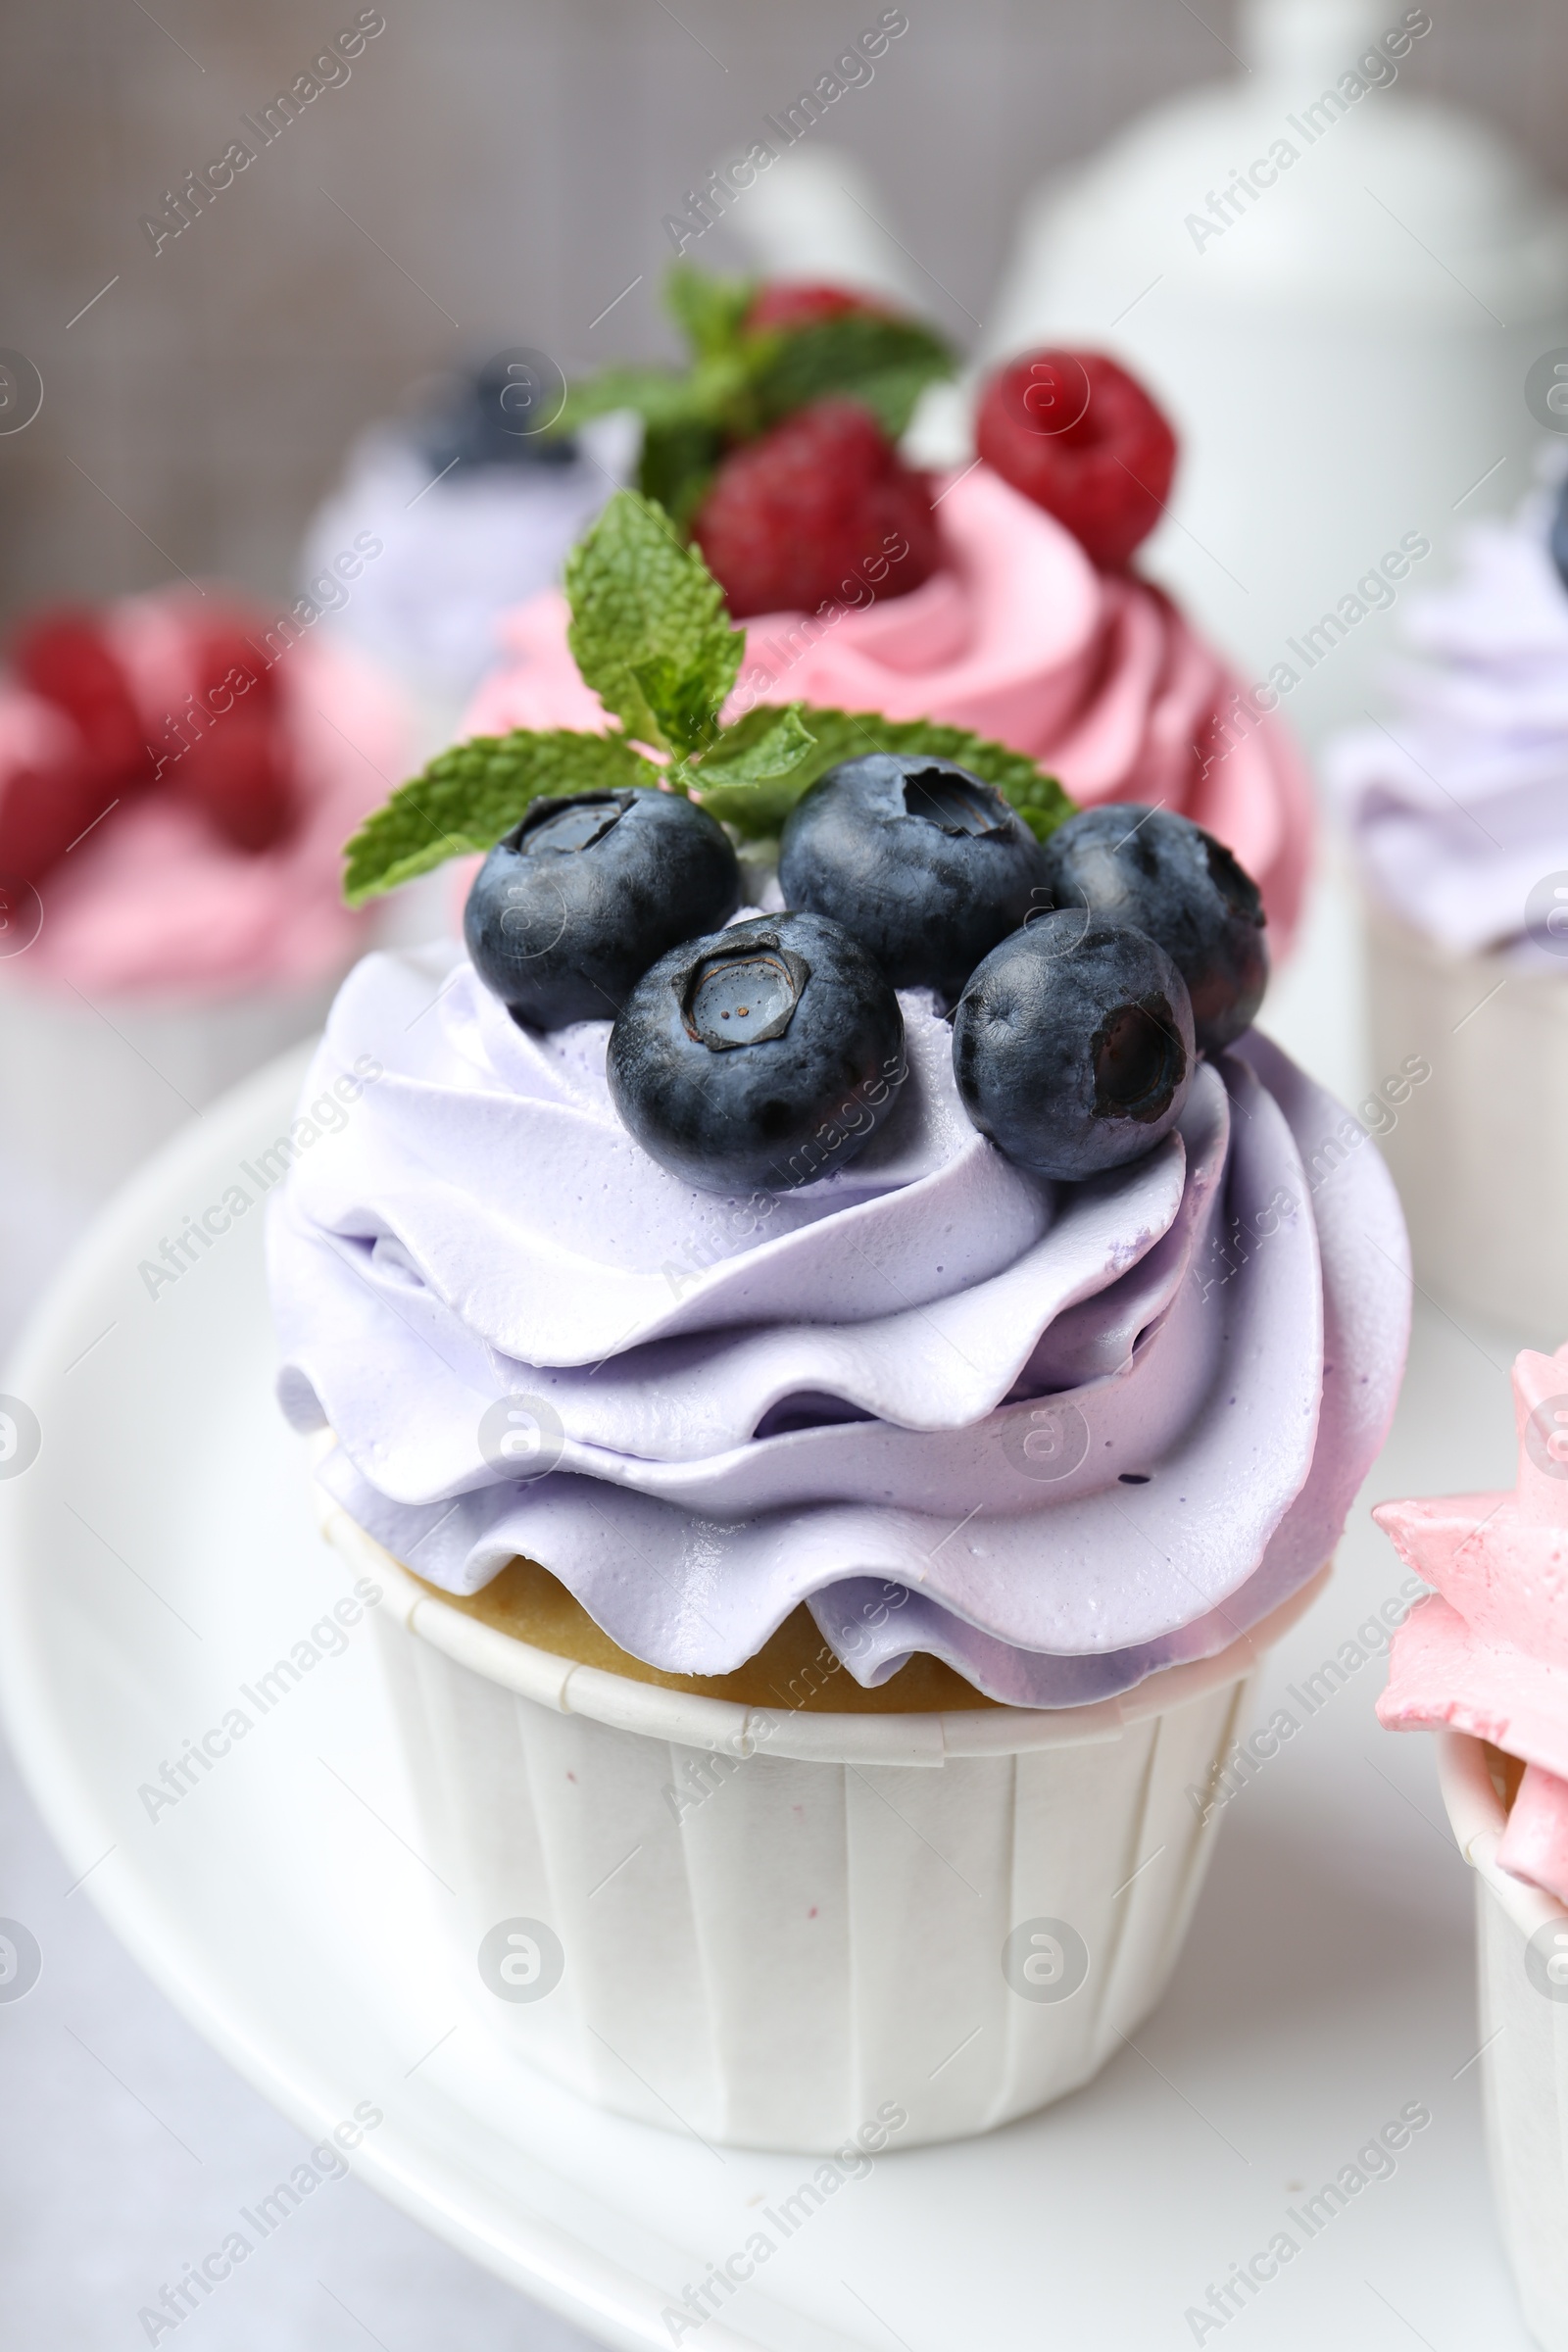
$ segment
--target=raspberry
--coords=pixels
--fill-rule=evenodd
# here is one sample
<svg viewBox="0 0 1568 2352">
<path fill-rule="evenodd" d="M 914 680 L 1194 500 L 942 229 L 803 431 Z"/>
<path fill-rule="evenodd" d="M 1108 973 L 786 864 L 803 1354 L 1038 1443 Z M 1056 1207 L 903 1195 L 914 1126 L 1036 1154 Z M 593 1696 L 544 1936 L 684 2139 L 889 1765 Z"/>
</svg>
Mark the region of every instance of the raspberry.
<svg viewBox="0 0 1568 2352">
<path fill-rule="evenodd" d="M 0 790 L 0 871 L 37 885 L 96 819 L 155 783 L 155 769 L 126 677 L 90 612 L 59 611 L 30 623 L 16 644 L 15 664 L 20 683 L 71 719 L 76 742 L 13 770 Z M 229 846 L 255 854 L 273 848 L 292 828 L 296 799 L 287 745 L 277 721 L 278 679 L 245 636 L 242 613 L 222 613 L 193 626 L 190 675 L 194 702 L 208 716 L 187 748 L 164 766 L 160 790 L 198 808 Z"/>
<path fill-rule="evenodd" d="M 20 683 L 70 720 L 75 742 L 64 739 L 57 752 L 15 768 L 6 779 L 0 801 L 0 870 L 37 886 L 116 801 L 125 801 L 151 782 L 152 766 L 127 680 L 89 612 L 62 609 L 32 621 L 16 643 L 15 664 Z"/>
<path fill-rule="evenodd" d="M 276 673 L 245 635 L 240 619 L 213 621 L 201 630 L 193 656 L 198 699 L 207 705 L 216 689 L 226 686 L 238 697 L 243 696 L 246 709 L 275 706 L 279 686 Z"/>
<path fill-rule="evenodd" d="M 217 616 L 202 627 L 192 653 L 198 705 L 211 713 L 200 736 L 166 774 L 169 785 L 176 795 L 199 808 L 230 847 L 256 855 L 274 848 L 289 832 L 296 809 L 292 766 L 279 719 L 279 676 L 245 635 L 242 614 Z"/>
<path fill-rule="evenodd" d="M 793 331 L 847 315 L 887 317 L 892 314 L 870 300 L 831 284 L 782 280 L 764 284 L 750 308 L 744 324 L 749 331 L 776 330 Z"/>
<path fill-rule="evenodd" d="M 1159 409 L 1134 377 L 1102 354 L 1047 349 L 1026 354 L 993 375 L 985 389 L 976 420 L 978 454 L 1015 488 L 1045 509 L 1078 538 L 1093 562 L 1103 570 L 1121 569 L 1159 518 L 1171 487 L 1177 453 L 1176 438 Z"/>
<path fill-rule="evenodd" d="M 211 719 L 204 733 L 166 772 L 166 784 L 175 795 L 198 808 L 231 848 L 258 855 L 276 846 L 290 829 L 296 806 L 292 778 L 281 732 L 267 708 L 250 708 L 251 700 L 261 701 L 253 694 Z"/>
<path fill-rule="evenodd" d="M 218 614 L 199 625 L 191 655 L 196 703 L 207 715 L 201 732 L 165 773 L 165 789 L 200 810 L 229 847 L 254 855 L 273 849 L 290 831 L 297 808 L 292 764 L 279 720 L 279 676 L 245 635 L 243 612 Z"/>
<path fill-rule="evenodd" d="M 56 761 L 25 765 L 13 770 L 0 787 L 0 876 L 39 886 L 78 838 L 89 829 L 115 797 L 98 767 L 78 753 L 66 753 Z"/>
<path fill-rule="evenodd" d="M 940 541 L 926 478 L 906 468 L 869 412 L 849 400 L 829 399 L 806 407 L 760 439 L 737 449 L 722 462 L 691 530 L 736 619 L 775 611 L 806 610 L 853 599 L 858 580 L 879 598 L 902 596 L 922 584 L 941 563 Z"/>
<path fill-rule="evenodd" d="M 15 646 L 15 667 L 24 685 L 67 713 L 78 730 L 85 761 L 118 782 L 140 768 L 152 775 L 142 729 L 123 670 L 111 652 L 93 616 L 85 612 L 64 610 L 40 617 L 26 628 Z"/>
</svg>

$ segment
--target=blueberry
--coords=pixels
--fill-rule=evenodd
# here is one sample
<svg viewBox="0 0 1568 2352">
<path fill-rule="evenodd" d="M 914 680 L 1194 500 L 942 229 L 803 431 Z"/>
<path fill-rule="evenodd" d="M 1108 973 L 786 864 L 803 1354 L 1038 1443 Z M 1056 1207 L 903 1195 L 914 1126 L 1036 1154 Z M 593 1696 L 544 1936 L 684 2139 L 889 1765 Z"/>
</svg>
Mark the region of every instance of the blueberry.
<svg viewBox="0 0 1568 2352">
<path fill-rule="evenodd" d="M 1168 1132 L 1187 1100 L 1195 1053 L 1192 1007 L 1183 978 L 1162 947 L 1139 931 L 1085 920 L 1077 909 L 1067 909 L 1037 918 L 1003 942 L 976 969 L 958 1004 L 954 1028 L 954 1066 L 958 1089 L 971 1121 L 1013 1160 L 1049 1177 L 1077 1180 L 1142 1157 Z"/>
<path fill-rule="evenodd" d="M 877 752 L 837 765 L 805 794 L 783 826 L 778 879 L 786 905 L 823 914 L 851 929 L 876 956 L 895 988 L 926 986 L 951 1004 L 983 956 L 1049 899 L 1041 890 L 1041 847 L 999 790 L 948 760 Z"/>
<path fill-rule="evenodd" d="M 1263 906 L 1257 887 L 1226 848 L 1189 819 L 1165 810 L 1117 803 L 1078 813 L 1054 833 L 1044 848 L 1045 873 L 1056 906 L 1086 908 L 1101 922 L 1139 929 L 1158 942 L 1183 975 L 1191 999 L 1197 1043 L 1201 1052 L 1216 1054 L 1250 1026 L 1263 998 L 1269 971 Z"/>
<path fill-rule="evenodd" d="M 611 1090 L 623 1122 L 652 1157 L 692 1186 L 705 1191 L 786 1190 L 846 1167 L 885 1118 L 906 1075 L 903 1019 L 893 989 L 874 958 L 840 925 L 811 913 L 785 913 L 753 919 L 688 942 L 665 956 L 641 979 L 612 1030 L 607 1064 Z"/>
<path fill-rule="evenodd" d="M 552 471 L 576 466 L 580 457 L 574 438 L 543 429 L 558 405 L 553 385 L 540 379 L 550 369 L 540 355 L 500 353 L 475 370 L 453 381 L 443 405 L 425 418 L 416 434 L 416 448 L 436 479 L 455 470 L 458 483 L 483 467 L 528 468 Z"/>
<path fill-rule="evenodd" d="M 479 976 L 522 1025 L 550 1031 L 582 1020 L 613 1017 L 647 968 L 681 939 L 723 923 L 739 904 L 739 868 L 729 839 L 716 821 L 687 799 L 652 787 L 535 800 L 522 821 L 490 852 L 470 890 L 465 913 L 465 939 Z"/>
</svg>

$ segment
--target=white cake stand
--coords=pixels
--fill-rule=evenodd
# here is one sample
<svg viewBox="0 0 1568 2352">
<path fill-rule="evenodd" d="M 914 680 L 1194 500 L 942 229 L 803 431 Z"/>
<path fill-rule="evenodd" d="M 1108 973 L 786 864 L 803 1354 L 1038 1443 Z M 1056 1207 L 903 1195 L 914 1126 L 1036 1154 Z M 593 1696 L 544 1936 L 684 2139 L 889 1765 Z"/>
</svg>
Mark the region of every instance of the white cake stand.
<svg viewBox="0 0 1568 2352">
<path fill-rule="evenodd" d="M 1377 2352 L 1413 2340 L 1508 2352 L 1526 2345 L 1491 2223 L 1476 2104 L 1466 1874 L 1442 1822 L 1426 1742 L 1389 1740 L 1369 1720 L 1380 1668 L 1368 1664 L 1236 1798 L 1176 1985 L 1160 2014 L 1086 2092 L 989 2138 L 885 2158 L 807 2214 L 755 2279 L 699 2329 L 674 2332 L 662 2315 L 812 2175 L 811 2160 L 719 2149 L 592 2111 L 506 2055 L 451 1982 L 439 1936 L 446 1894 L 420 1856 L 414 1807 L 388 1736 L 365 1624 L 261 1709 L 259 1684 L 325 1618 L 346 1575 L 314 1533 L 300 1449 L 274 1410 L 260 1212 L 252 1207 L 173 1283 L 151 1296 L 139 1264 L 238 1182 L 288 1122 L 301 1063 L 290 1056 L 209 1111 L 114 1202 L 53 1294 L 3 1385 L 37 1417 L 37 1458 L 0 1480 L 0 1698 L 25 1773 L 71 1867 L 159 1986 L 248 2080 L 314 2138 L 378 2111 L 350 2160 L 365 2180 L 460 2248 L 610 2346 L 785 2352 L 998 2352 L 1207 2343 Z M 1378 1474 L 1379 1493 L 1490 1481 L 1512 1457 L 1505 1384 L 1463 1334 L 1434 1320 L 1418 1356 L 1404 1435 Z M 1409 2101 L 1429 2107 L 1433 2123 L 1243 2310 L 1200 2338 L 1189 2314 Z M 1383 1542 L 1364 1527 L 1348 1544 L 1340 1574 L 1266 1673 L 1265 1712 L 1399 1581 Z M 252 1728 L 162 1806 L 141 1794 L 238 1706 Z"/>
</svg>

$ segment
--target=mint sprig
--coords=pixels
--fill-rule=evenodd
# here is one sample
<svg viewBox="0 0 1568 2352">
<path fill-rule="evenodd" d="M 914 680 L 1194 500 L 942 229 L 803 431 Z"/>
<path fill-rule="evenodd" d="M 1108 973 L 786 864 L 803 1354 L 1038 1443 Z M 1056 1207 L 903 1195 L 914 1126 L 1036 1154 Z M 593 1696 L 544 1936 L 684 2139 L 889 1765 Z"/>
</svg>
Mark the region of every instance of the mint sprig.
<svg viewBox="0 0 1568 2352">
<path fill-rule="evenodd" d="M 864 753 L 885 750 L 954 760 L 1002 790 L 1042 840 L 1073 810 L 1065 792 L 1029 758 L 952 726 L 800 705 L 758 707 L 727 727 L 719 715 L 738 674 L 746 638 L 730 622 L 721 592 L 697 551 L 681 546 L 661 507 L 632 491 L 618 492 L 568 559 L 564 582 L 572 615 L 567 640 L 580 672 L 618 725 L 606 732 L 520 729 L 466 741 L 441 754 L 366 821 L 347 846 L 344 896 L 355 906 L 463 855 L 487 852 L 519 822 L 535 798 L 662 785 L 691 795 L 743 839 L 776 835 L 795 801 L 829 767 Z"/>
<path fill-rule="evenodd" d="M 745 321 L 760 289 L 758 281 L 720 276 L 677 261 L 665 277 L 664 301 L 692 349 L 687 368 L 615 368 L 571 388 L 556 428 L 564 432 L 612 410 L 632 409 L 643 418 L 644 436 L 638 487 L 663 507 L 679 531 L 685 532 L 726 449 L 760 435 L 805 405 L 831 395 L 858 400 L 870 409 L 891 439 L 904 433 L 923 389 L 954 374 L 956 362 L 951 347 L 919 320 L 856 312 L 793 328 L 748 328 Z"/>
</svg>

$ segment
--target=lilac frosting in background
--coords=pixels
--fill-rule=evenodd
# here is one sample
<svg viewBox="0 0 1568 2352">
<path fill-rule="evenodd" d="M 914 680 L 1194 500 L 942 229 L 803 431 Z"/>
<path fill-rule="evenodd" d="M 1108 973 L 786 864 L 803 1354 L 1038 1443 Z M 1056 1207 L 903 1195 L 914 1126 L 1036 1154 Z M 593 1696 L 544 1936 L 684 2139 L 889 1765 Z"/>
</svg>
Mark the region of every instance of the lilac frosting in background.
<svg viewBox="0 0 1568 2352">
<path fill-rule="evenodd" d="M 285 1409 L 303 1431 L 330 1427 L 338 1441 L 319 1474 L 352 1515 L 418 1575 L 456 1593 L 476 1592 L 519 1552 L 549 1566 L 620 1646 L 664 1670 L 714 1675 L 741 1665 L 802 1599 L 860 1682 L 881 1683 L 917 1647 L 945 1658 L 991 1696 L 1032 1705 L 1071 1705 L 1128 1688 L 1157 1667 L 1224 1648 L 1328 1558 L 1392 1414 L 1407 1335 L 1409 1289 L 1403 1222 L 1375 1148 L 1337 1105 L 1256 1034 L 1197 1077 L 1181 1126 L 1142 1162 L 1078 1187 L 1019 1171 L 969 1125 L 952 1081 L 951 1031 L 921 991 L 904 996 L 911 1073 L 896 1114 L 849 1169 L 796 1193 L 725 1201 L 691 1190 L 648 1160 L 617 1121 L 604 1081 L 605 1022 L 543 1036 L 519 1030 L 450 949 L 366 958 L 342 990 L 303 1099 L 318 1103 L 358 1064 L 380 1072 L 298 1161 L 274 1200 L 269 1241 Z"/>
<path fill-rule="evenodd" d="M 1524 939 L 1527 898 L 1543 877 L 1568 869 L 1568 598 L 1547 550 L 1554 490 L 1533 491 L 1513 520 L 1481 522 L 1467 534 L 1460 573 L 1448 587 L 1410 602 L 1402 635 L 1413 657 L 1392 673 L 1393 706 L 1329 747 L 1326 779 L 1348 818 L 1369 882 L 1390 908 L 1439 946 L 1456 955 L 1502 947 L 1553 970 L 1561 964 Z"/>
<path fill-rule="evenodd" d="M 382 423 L 366 432 L 350 452 L 342 477 L 311 520 L 302 554 L 302 583 L 319 579 L 358 532 L 369 531 L 382 542 L 382 551 L 327 624 L 441 708 L 430 748 L 445 748 L 473 686 L 501 652 L 497 629 L 502 614 L 559 581 L 565 555 L 633 466 L 637 436 L 624 416 L 594 420 L 578 437 L 582 456 L 564 466 L 475 466 L 460 461 L 441 476 L 412 432 Z"/>
</svg>

